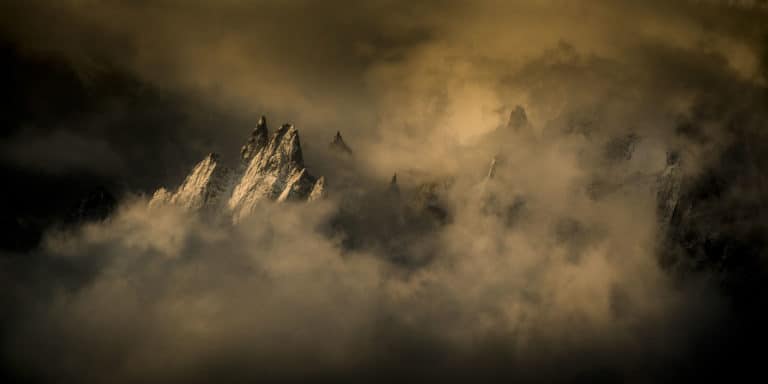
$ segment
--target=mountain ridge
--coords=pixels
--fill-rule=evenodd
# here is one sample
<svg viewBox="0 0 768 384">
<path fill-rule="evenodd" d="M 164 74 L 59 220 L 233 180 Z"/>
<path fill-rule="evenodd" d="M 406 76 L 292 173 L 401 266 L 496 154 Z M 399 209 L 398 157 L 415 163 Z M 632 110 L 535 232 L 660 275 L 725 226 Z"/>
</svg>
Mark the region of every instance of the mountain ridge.
<svg viewBox="0 0 768 384">
<path fill-rule="evenodd" d="M 325 196 L 325 178 L 312 176 L 304 165 L 303 155 L 298 130 L 291 124 L 284 124 L 270 134 L 266 119 L 263 115 L 240 151 L 240 169 L 232 170 L 222 165 L 217 154 L 211 153 L 196 165 L 178 188 L 172 192 L 162 187 L 155 191 L 149 203 L 150 207 L 168 204 L 173 204 L 192 211 L 212 209 L 222 209 L 228 212 L 235 222 L 243 219 L 251 214 L 261 201 L 273 201 L 280 203 L 290 201 L 310 201 L 319 199 Z"/>
</svg>

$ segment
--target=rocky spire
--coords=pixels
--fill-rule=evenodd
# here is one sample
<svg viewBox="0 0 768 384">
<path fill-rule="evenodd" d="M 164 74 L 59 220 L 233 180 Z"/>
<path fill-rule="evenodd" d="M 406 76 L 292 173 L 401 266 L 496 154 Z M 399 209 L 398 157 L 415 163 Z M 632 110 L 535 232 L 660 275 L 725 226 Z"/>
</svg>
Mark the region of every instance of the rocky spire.
<svg viewBox="0 0 768 384">
<path fill-rule="evenodd" d="M 397 173 L 393 174 L 393 175 L 389 184 L 388 191 L 391 193 L 395 194 L 399 194 L 400 190 L 397 181 Z"/>
<path fill-rule="evenodd" d="M 257 124 L 247 141 L 241 148 L 241 160 L 246 166 L 250 161 L 267 143 L 269 133 L 265 116 L 261 116 L 257 123 Z"/>
<path fill-rule="evenodd" d="M 80 200 L 78 204 L 70 209 L 67 220 L 74 223 L 83 223 L 93 221 L 101 221 L 109 217 L 116 208 L 118 203 L 115 197 L 105 188 L 100 186 L 92 190 Z"/>
<path fill-rule="evenodd" d="M 232 172 L 220 165 L 218 156 L 212 153 L 198 163 L 179 188 L 173 192 L 160 188 L 154 194 L 150 202 L 150 206 L 172 203 L 192 210 L 197 210 L 204 207 L 223 206 L 224 201 L 235 222 L 253 212 L 258 202 L 265 200 L 281 202 L 315 200 L 325 195 L 324 179 L 318 179 L 311 175 L 305 167 L 298 132 L 292 124 L 284 124 L 269 136 L 266 119 L 263 115 L 240 152 L 242 163 L 238 172 Z"/>
<path fill-rule="evenodd" d="M 267 144 L 254 154 L 240 181 L 234 188 L 228 203 L 236 221 L 251 213 L 258 202 L 265 200 L 276 200 L 280 202 L 295 200 L 306 200 L 313 190 L 316 180 L 304 167 L 303 158 L 298 132 L 292 124 L 285 124 L 272 134 Z"/>
<path fill-rule="evenodd" d="M 666 162 L 666 166 L 657 179 L 657 207 L 659 219 L 663 225 L 668 224 L 671 220 L 677 209 L 681 197 L 682 187 L 682 172 L 680 168 L 680 159 L 679 154 L 675 151 L 667 152 Z"/>
<path fill-rule="evenodd" d="M 495 177 L 497 164 L 497 156 L 493 156 L 487 175 L 487 179 L 492 179 Z"/>
<path fill-rule="evenodd" d="M 308 197 L 308 201 L 313 201 L 321 199 L 326 197 L 325 184 L 325 179 L 322 175 L 315 183 Z"/>
<path fill-rule="evenodd" d="M 167 203 L 175 204 L 190 210 L 198 210 L 206 206 L 216 206 L 220 204 L 224 198 L 230 183 L 231 171 L 219 163 L 219 157 L 216 153 L 211 153 L 195 166 L 191 172 L 185 179 L 181 186 L 173 193 L 163 188 L 158 189 L 154 194 L 150 202 L 150 206 L 155 206 Z"/>
<path fill-rule="evenodd" d="M 352 151 L 347 145 L 344 141 L 339 131 L 338 130 L 333 140 L 329 145 L 329 148 L 334 152 L 347 155 L 351 155 Z"/>
<path fill-rule="evenodd" d="M 514 130 L 518 130 L 528 125 L 528 121 L 526 113 L 522 106 L 517 105 L 513 111 L 511 111 L 507 125 L 508 128 Z"/>
</svg>

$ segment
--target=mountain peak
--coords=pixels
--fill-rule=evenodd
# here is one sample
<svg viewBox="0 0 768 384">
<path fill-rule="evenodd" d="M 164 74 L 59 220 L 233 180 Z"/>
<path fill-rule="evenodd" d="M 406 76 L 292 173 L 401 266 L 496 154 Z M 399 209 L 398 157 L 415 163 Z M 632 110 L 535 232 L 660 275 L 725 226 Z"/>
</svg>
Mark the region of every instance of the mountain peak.
<svg viewBox="0 0 768 384">
<path fill-rule="evenodd" d="M 516 130 L 520 129 L 528 125 L 528 121 L 526 113 L 523 107 L 518 104 L 510 113 L 509 119 L 507 125 L 507 127 L 511 129 Z"/>
<path fill-rule="evenodd" d="M 242 164 L 239 171 L 232 172 L 220 165 L 218 155 L 212 152 L 196 165 L 179 188 L 172 192 L 160 187 L 154 194 L 150 202 L 151 206 L 168 203 L 176 204 L 188 209 L 196 210 L 224 202 L 236 221 L 253 212 L 257 204 L 263 200 L 280 202 L 315 200 L 325 195 L 324 179 L 318 179 L 310 174 L 304 165 L 302 151 L 298 131 L 292 124 L 284 124 L 270 135 L 267 127 L 266 118 L 262 115 L 241 151 Z"/>
<path fill-rule="evenodd" d="M 397 181 L 397 175 L 398 174 L 394 173 L 389 184 L 388 190 L 390 193 L 399 194 L 400 190 Z"/>
<path fill-rule="evenodd" d="M 228 187 L 231 174 L 230 170 L 219 163 L 219 155 L 215 153 L 209 153 L 204 159 L 197 164 L 176 191 L 172 192 L 168 191 L 164 188 L 158 189 L 154 194 L 149 204 L 152 206 L 168 203 L 175 204 L 190 210 L 199 210 L 207 206 L 214 206 L 219 204 L 222 200 Z"/>
<path fill-rule="evenodd" d="M 266 146 L 269 134 L 266 119 L 266 117 L 262 115 L 259 119 L 256 126 L 252 132 L 245 145 L 241 149 L 241 159 L 244 164 L 246 164 L 265 146 Z"/>
<path fill-rule="evenodd" d="M 271 200 L 279 202 L 308 200 L 314 189 L 317 179 L 306 170 L 303 160 L 303 155 L 298 130 L 291 124 L 284 124 L 272 134 L 267 144 L 256 153 L 233 190 L 228 205 L 232 212 L 236 222 L 251 213 L 260 201 Z"/>
<path fill-rule="evenodd" d="M 268 147 L 273 148 L 272 152 L 278 154 L 281 158 L 281 159 L 291 163 L 293 166 L 302 168 L 304 167 L 303 158 L 303 154 L 299 137 L 298 131 L 292 124 L 286 123 L 281 126 L 275 133 L 271 139 Z M 283 155 L 286 159 L 282 159 Z"/>
<path fill-rule="evenodd" d="M 332 141 L 329 145 L 329 148 L 334 152 L 348 155 L 352 155 L 352 151 L 349 147 L 344 141 L 339 130 L 337 132 Z"/>
</svg>

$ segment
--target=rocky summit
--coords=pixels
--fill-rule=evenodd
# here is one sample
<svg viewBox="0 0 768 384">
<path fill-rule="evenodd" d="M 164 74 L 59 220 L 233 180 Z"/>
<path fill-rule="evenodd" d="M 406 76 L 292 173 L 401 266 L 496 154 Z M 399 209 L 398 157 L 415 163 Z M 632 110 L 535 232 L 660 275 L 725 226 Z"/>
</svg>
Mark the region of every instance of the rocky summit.
<svg viewBox="0 0 768 384">
<path fill-rule="evenodd" d="M 270 135 L 267 125 L 266 118 L 262 116 L 240 152 L 241 165 L 235 172 L 220 164 L 219 157 L 215 154 L 210 154 L 194 167 L 192 171 L 178 189 L 171 191 L 161 188 L 155 192 L 149 204 L 155 206 L 166 204 L 174 204 L 193 211 L 208 209 L 222 210 L 231 215 L 234 221 L 241 220 L 253 212 L 257 204 L 263 201 L 309 201 L 318 199 L 324 196 L 324 178 L 317 178 L 309 173 L 304 164 L 298 130 L 291 124 L 284 124 Z"/>
<path fill-rule="evenodd" d="M 149 204 L 153 206 L 172 204 L 191 211 L 210 211 L 224 214 L 237 222 L 252 214 L 262 202 L 314 201 L 326 197 L 326 181 L 324 177 L 314 177 L 305 166 L 298 130 L 291 124 L 284 124 L 270 133 L 266 117 L 261 116 L 239 153 L 239 164 L 232 169 L 225 167 L 216 154 L 211 153 L 196 165 L 178 188 L 172 191 L 161 187 L 155 192 Z M 675 213 L 681 196 L 682 178 L 679 156 L 676 152 L 669 152 L 666 167 L 657 173 L 646 175 L 629 174 L 620 165 L 630 161 L 640 138 L 633 133 L 608 140 L 602 157 L 612 171 L 590 183 L 586 190 L 594 200 L 629 189 L 650 189 L 656 193 L 658 218 L 664 230 Z M 393 174 L 388 190 L 392 196 L 414 201 L 414 206 L 434 210 L 440 205 L 441 217 L 449 217 L 448 207 L 443 207 L 441 196 L 446 193 L 448 184 L 431 181 L 420 184 L 415 195 L 402 196 L 397 176 Z M 515 172 L 503 165 L 505 157 L 497 152 L 478 187 L 484 201 L 498 201 L 494 185 L 499 184 L 507 172 Z M 530 125 L 524 109 L 518 106 L 512 110 L 508 124 L 487 135 L 494 142 L 505 142 L 498 139 Z M 353 152 L 338 131 L 328 146 L 328 150 L 348 163 Z M 525 199 L 518 196 L 506 203 L 514 205 Z"/>
<path fill-rule="evenodd" d="M 149 205 L 154 206 L 166 204 L 174 204 L 189 210 L 199 210 L 220 205 L 228 188 L 232 175 L 232 171 L 221 165 L 217 154 L 211 153 L 196 165 L 181 185 L 173 192 L 160 188 L 154 193 Z"/>
<path fill-rule="evenodd" d="M 338 130 L 333 140 L 329 145 L 329 149 L 333 152 L 339 154 L 348 155 L 352 155 L 352 151 L 342 138 L 341 134 Z"/>
</svg>

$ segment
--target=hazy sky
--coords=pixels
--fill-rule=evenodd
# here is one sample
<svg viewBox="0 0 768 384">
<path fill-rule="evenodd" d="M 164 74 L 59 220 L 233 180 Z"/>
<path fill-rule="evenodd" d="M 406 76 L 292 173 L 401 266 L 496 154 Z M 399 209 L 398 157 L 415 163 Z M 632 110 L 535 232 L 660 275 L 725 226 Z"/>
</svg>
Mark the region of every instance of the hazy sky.
<svg viewBox="0 0 768 384">
<path fill-rule="evenodd" d="M 450 1 L 286 2 L 228 1 L 171 1 L 27 1 L 2 5 L 5 35 L 23 55 L 50 56 L 67 61 L 88 90 L 90 82 L 106 82 L 115 70 L 156 91 L 182 95 L 243 123 L 265 113 L 273 122 L 294 121 L 307 142 L 326 141 L 339 129 L 351 143 L 369 155 L 363 160 L 382 175 L 402 166 L 443 164 L 454 145 L 461 145 L 505 122 L 508 109 L 520 103 L 538 128 L 576 109 L 601 114 L 613 125 L 649 125 L 639 128 L 666 132 L 702 98 L 742 92 L 733 82 L 749 87 L 764 85 L 765 7 L 757 2 L 681 1 L 647 2 L 612 1 L 454 2 Z M 39 138 L 35 131 L 15 138 L 36 153 L 56 158 L 56 151 L 40 149 L 39 140 L 61 141 L 63 145 L 94 144 L 102 168 L 130 167 L 120 138 L 103 138 L 109 134 L 84 132 L 81 126 L 106 116 L 86 116 L 72 126 L 51 128 L 50 136 Z M 199 153 L 212 147 L 226 153 L 248 134 L 242 125 L 213 120 L 205 126 L 177 133 L 179 141 L 194 142 Z M 173 121 L 156 121 L 150 116 L 134 123 L 162 126 L 162 130 L 128 126 L 144 143 L 173 130 Z M 183 105 L 183 114 L 195 114 L 200 108 Z"/>
</svg>

